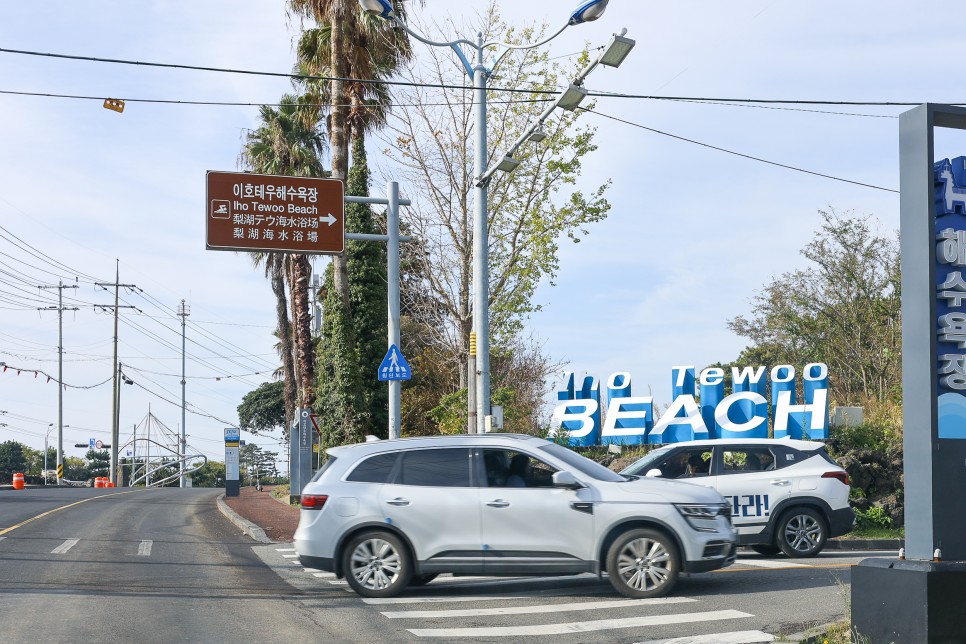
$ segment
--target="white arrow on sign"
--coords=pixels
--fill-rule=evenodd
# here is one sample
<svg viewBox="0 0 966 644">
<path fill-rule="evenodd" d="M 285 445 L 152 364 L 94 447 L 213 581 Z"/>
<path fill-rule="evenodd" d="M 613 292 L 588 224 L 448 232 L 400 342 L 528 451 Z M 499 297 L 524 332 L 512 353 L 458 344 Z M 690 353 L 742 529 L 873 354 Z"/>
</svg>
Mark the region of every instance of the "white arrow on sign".
<svg viewBox="0 0 966 644">
<path fill-rule="evenodd" d="M 338 219 L 329 212 L 325 217 L 319 217 L 319 222 L 326 222 L 331 227 Z"/>
</svg>

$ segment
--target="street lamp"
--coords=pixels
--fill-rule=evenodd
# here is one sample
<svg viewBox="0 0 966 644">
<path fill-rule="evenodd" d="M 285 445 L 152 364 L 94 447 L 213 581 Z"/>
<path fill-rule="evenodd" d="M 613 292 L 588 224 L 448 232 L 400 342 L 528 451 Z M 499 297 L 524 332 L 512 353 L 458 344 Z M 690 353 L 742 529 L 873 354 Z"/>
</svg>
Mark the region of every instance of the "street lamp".
<svg viewBox="0 0 966 644">
<path fill-rule="evenodd" d="M 584 0 L 571 14 L 567 22 L 547 38 L 531 44 L 515 45 L 499 41 L 484 41 L 480 33 L 475 42 L 465 39 L 443 42 L 430 40 L 415 32 L 396 15 L 390 0 L 359 0 L 361 6 L 367 12 L 393 22 L 418 41 L 430 46 L 451 48 L 461 63 L 466 74 L 473 81 L 476 137 L 474 157 L 473 274 L 473 329 L 475 333 L 476 361 L 476 433 L 483 433 L 490 410 L 489 278 L 488 263 L 488 186 L 490 177 L 495 170 L 512 172 L 520 163 L 514 154 L 519 142 L 506 153 L 491 170 L 487 170 L 486 91 L 488 78 L 510 51 L 532 49 L 548 43 L 570 26 L 592 21 L 602 17 L 609 0 Z M 573 110 L 588 92 L 580 86 L 589 68 L 543 113 L 537 126 L 528 131 L 524 140 L 534 134 L 555 107 Z M 483 62 L 484 51 L 492 47 L 503 48 L 489 68 Z M 463 49 L 464 45 L 475 51 L 475 64 L 471 63 Z M 468 387 L 472 388 L 473 374 L 468 372 Z M 600 56 L 590 67 L 605 63 Z M 614 54 L 607 61 L 616 59 L 618 55 Z M 634 41 L 623 39 L 632 45 Z"/>
</svg>

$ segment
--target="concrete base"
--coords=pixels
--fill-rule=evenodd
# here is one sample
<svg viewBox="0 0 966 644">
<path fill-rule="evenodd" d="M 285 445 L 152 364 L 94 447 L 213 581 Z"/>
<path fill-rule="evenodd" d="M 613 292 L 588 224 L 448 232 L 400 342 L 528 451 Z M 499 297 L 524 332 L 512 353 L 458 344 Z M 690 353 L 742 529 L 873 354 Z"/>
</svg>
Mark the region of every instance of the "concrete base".
<svg viewBox="0 0 966 644">
<path fill-rule="evenodd" d="M 228 497 L 235 497 L 239 496 L 240 492 L 240 481 L 236 480 L 226 480 L 226 488 L 225 495 Z"/>
<path fill-rule="evenodd" d="M 852 569 L 851 592 L 853 629 L 864 642 L 901 644 L 966 644 L 966 611 L 963 604 L 966 599 L 966 562 L 938 562 L 890 559 L 865 559 Z"/>
</svg>

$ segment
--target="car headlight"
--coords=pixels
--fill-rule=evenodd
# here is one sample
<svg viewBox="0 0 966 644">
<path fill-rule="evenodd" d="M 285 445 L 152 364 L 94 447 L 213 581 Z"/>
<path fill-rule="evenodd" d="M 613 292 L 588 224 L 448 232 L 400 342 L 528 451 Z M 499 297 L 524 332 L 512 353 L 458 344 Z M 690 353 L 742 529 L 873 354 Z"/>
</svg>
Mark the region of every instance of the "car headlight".
<svg viewBox="0 0 966 644">
<path fill-rule="evenodd" d="M 679 512 L 695 530 L 703 532 L 719 532 L 719 524 L 717 517 L 721 516 L 725 518 L 726 523 L 730 524 L 731 507 L 727 503 L 713 504 L 703 504 L 679 503 L 674 505 Z"/>
</svg>

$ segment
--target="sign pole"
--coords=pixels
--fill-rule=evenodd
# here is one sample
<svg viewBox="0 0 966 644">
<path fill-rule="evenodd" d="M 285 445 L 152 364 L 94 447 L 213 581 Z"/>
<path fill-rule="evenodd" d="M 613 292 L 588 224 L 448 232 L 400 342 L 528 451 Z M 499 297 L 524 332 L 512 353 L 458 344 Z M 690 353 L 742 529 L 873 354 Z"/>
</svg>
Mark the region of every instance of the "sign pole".
<svg viewBox="0 0 966 644">
<path fill-rule="evenodd" d="M 389 181 L 388 186 L 387 227 L 388 239 L 387 251 L 388 259 L 388 346 L 400 346 L 400 278 L 399 265 L 400 261 L 399 238 L 399 183 Z M 389 417 L 388 438 L 393 439 L 400 437 L 401 389 L 401 382 L 397 380 L 389 380 Z"/>
</svg>

